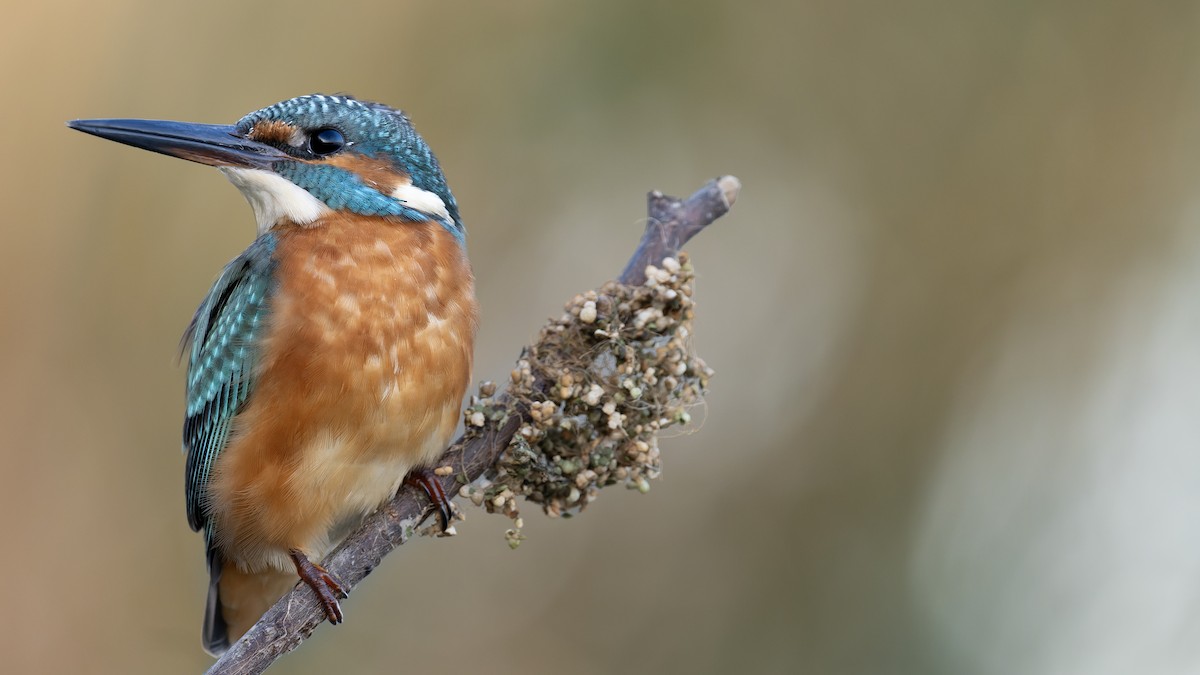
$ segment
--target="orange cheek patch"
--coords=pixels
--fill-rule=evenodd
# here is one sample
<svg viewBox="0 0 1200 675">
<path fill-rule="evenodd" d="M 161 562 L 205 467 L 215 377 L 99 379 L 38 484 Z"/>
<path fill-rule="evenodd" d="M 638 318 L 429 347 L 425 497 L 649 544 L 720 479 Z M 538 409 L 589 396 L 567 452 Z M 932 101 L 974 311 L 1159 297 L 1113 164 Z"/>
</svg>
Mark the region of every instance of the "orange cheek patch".
<svg viewBox="0 0 1200 675">
<path fill-rule="evenodd" d="M 321 161 L 319 163 L 338 167 L 355 174 L 367 185 L 384 194 L 389 194 L 398 186 L 407 180 L 407 175 L 399 171 L 387 160 L 346 153 L 342 153 Z"/>
</svg>

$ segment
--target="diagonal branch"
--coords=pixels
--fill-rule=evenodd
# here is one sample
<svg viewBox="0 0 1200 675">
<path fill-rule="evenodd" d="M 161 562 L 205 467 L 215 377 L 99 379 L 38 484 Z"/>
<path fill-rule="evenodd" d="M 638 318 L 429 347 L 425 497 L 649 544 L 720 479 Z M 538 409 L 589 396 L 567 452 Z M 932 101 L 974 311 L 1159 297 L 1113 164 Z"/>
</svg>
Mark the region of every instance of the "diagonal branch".
<svg viewBox="0 0 1200 675">
<path fill-rule="evenodd" d="M 675 255 L 688 240 L 729 210 L 740 192 L 740 182 L 734 176 L 723 176 L 708 183 L 686 200 L 666 196 L 656 191 L 648 195 L 649 220 L 641 241 L 618 281 L 628 285 L 639 285 L 645 281 L 645 267 Z M 209 675 L 247 675 L 262 672 L 279 657 L 299 646 L 325 619 L 325 614 L 312 591 L 305 584 L 300 584 L 281 599 L 235 644 L 208 671 Z M 379 564 L 384 556 L 407 541 L 434 509 L 419 489 L 403 487 L 396 496 L 364 521 L 361 527 L 334 550 L 323 564 L 349 588 L 353 588 Z M 455 495 L 464 481 L 470 482 L 488 474 L 521 425 L 529 421 L 529 410 L 519 409 L 483 432 L 461 437 L 452 445 L 438 465 L 455 467 L 455 474 L 439 478 L 447 494 Z"/>
</svg>

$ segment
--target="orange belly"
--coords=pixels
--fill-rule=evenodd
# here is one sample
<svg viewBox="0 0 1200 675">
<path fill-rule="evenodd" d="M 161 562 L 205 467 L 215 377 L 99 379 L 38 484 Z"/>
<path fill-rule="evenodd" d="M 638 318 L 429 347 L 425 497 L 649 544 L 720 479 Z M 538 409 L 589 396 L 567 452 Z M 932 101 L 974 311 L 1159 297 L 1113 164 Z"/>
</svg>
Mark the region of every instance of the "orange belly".
<svg viewBox="0 0 1200 675">
<path fill-rule="evenodd" d="M 216 544 L 226 562 L 247 573 L 294 569 L 287 553 L 297 548 L 314 560 L 320 560 L 358 520 L 393 494 L 408 470 L 434 463 L 443 452 L 458 421 L 462 397 L 469 383 L 477 312 L 471 271 L 462 248 L 444 228 L 434 223 L 394 223 L 376 219 L 333 216 L 312 227 L 281 227 L 276 249 L 278 285 L 272 300 L 271 324 L 263 344 L 258 382 L 244 410 L 235 418 L 229 442 L 216 459 L 208 491 L 208 507 Z"/>
</svg>

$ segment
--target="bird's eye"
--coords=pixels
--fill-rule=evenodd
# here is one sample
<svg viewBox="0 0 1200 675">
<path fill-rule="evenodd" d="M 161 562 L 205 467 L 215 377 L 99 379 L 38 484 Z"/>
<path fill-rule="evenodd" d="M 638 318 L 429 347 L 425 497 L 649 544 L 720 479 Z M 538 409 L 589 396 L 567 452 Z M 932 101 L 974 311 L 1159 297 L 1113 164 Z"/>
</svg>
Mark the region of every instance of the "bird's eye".
<svg viewBox="0 0 1200 675">
<path fill-rule="evenodd" d="M 336 129 L 330 128 L 323 128 L 310 133 L 309 140 L 309 148 L 313 154 L 320 156 L 332 154 L 343 148 L 345 144 L 345 139 L 342 133 Z"/>
</svg>

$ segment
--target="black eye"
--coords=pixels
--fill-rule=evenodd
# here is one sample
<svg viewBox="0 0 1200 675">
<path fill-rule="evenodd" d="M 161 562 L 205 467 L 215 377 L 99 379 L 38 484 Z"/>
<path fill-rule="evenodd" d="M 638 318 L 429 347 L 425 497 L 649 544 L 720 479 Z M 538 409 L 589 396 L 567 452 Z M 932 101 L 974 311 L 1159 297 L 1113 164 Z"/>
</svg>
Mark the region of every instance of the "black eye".
<svg viewBox="0 0 1200 675">
<path fill-rule="evenodd" d="M 345 145 L 345 140 L 343 134 L 336 129 L 330 128 L 323 128 L 310 133 L 309 138 L 309 148 L 314 155 L 328 155 L 338 151 Z"/>
</svg>

